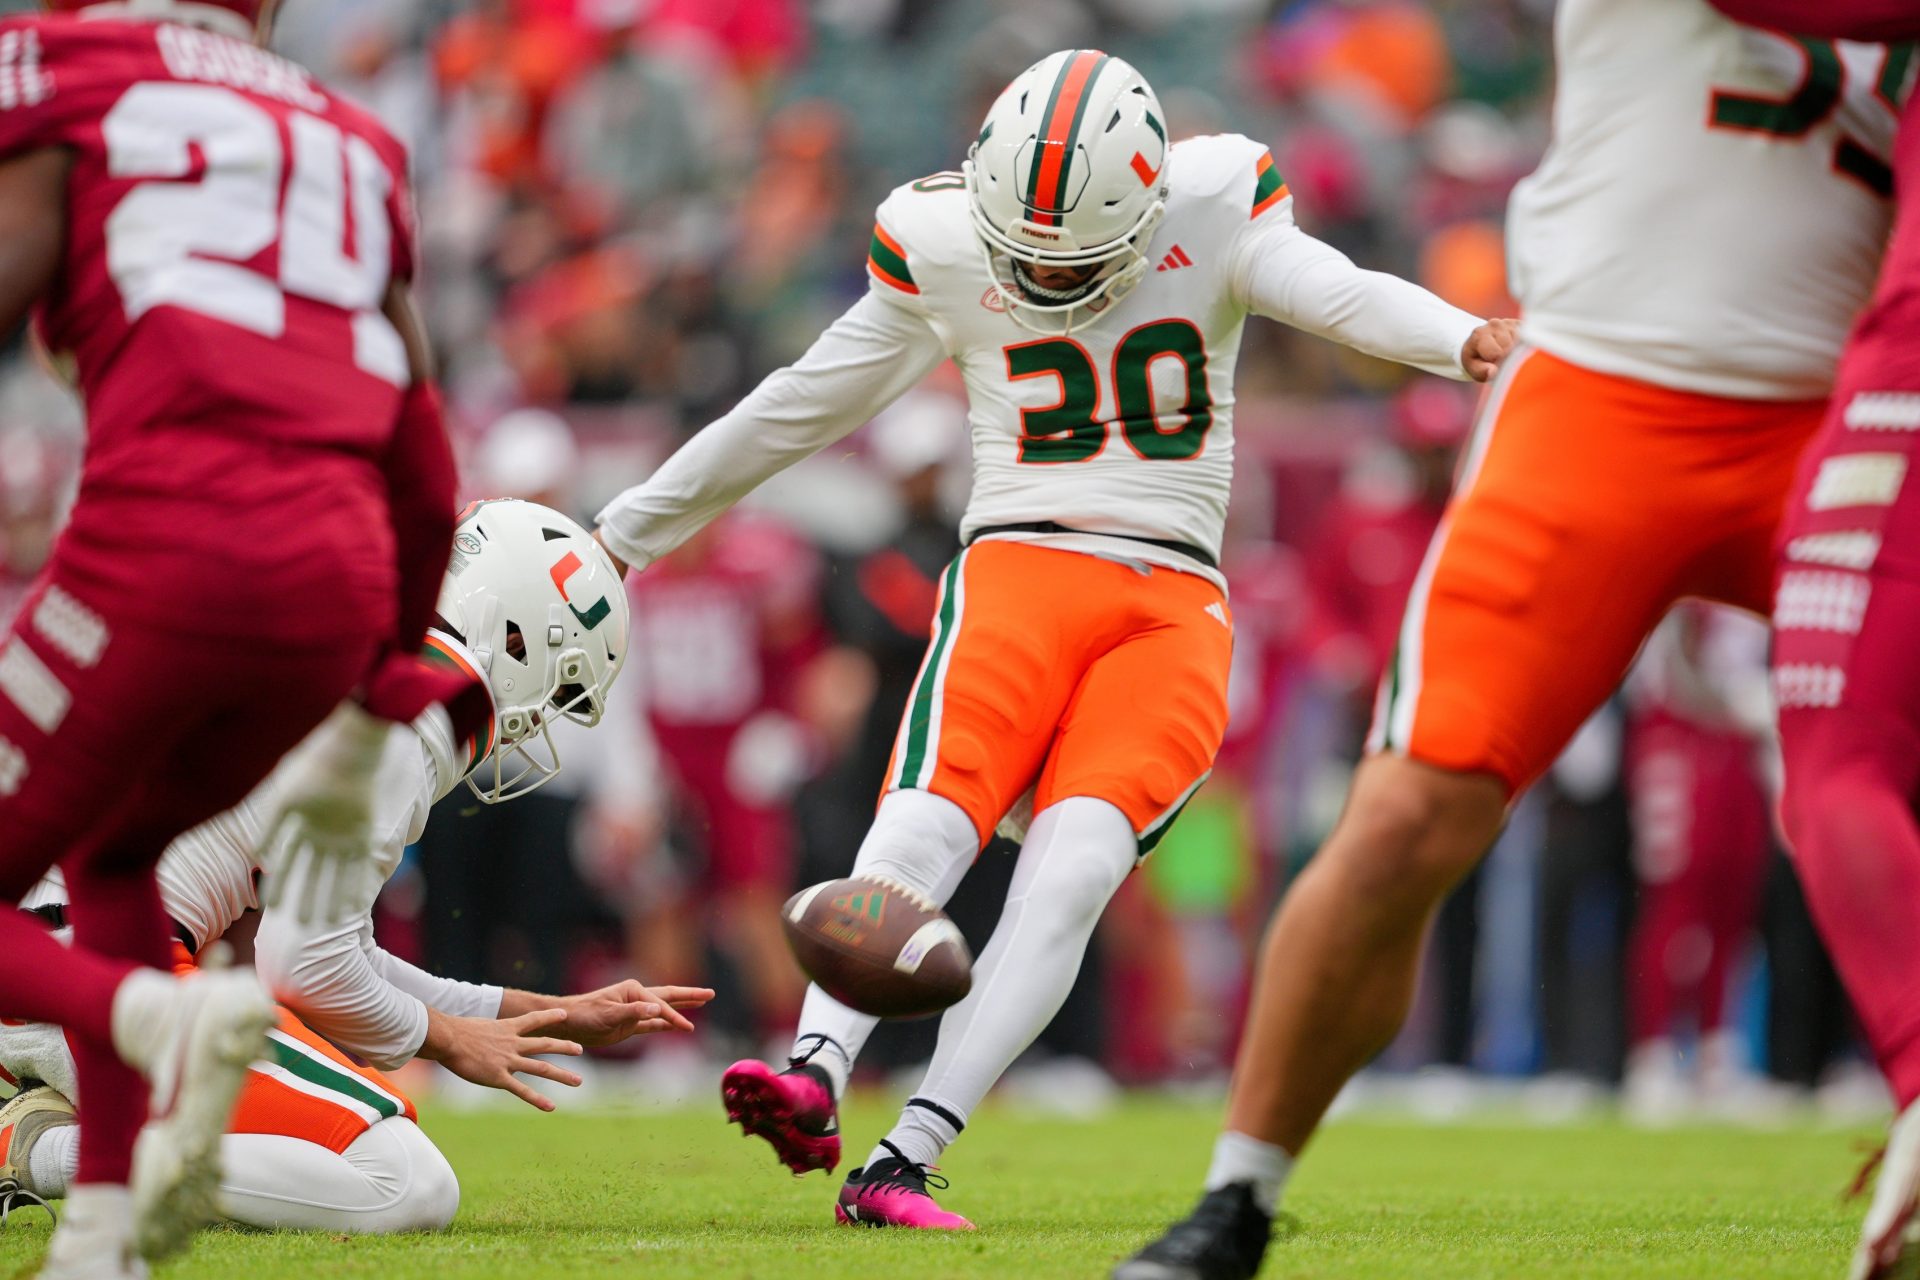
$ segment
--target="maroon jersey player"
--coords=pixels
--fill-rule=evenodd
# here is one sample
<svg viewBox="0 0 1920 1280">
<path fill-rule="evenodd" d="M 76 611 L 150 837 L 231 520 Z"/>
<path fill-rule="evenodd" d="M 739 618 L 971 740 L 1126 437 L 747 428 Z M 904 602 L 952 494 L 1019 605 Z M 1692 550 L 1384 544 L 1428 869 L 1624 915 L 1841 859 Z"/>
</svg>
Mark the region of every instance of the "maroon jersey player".
<svg viewBox="0 0 1920 1280">
<path fill-rule="evenodd" d="M 1920 1256 L 1920 844 L 1920 669 L 1912 650 L 1920 622 L 1920 346 L 1920 95 L 1912 91 L 1915 46 L 1895 43 L 1881 81 L 1890 100 L 1908 94 L 1891 175 L 1898 206 L 1893 240 L 1873 302 L 1859 321 L 1842 361 L 1828 417 L 1804 459 L 1781 539 L 1776 590 L 1774 672 L 1786 769 L 1783 816 L 1807 897 L 1900 1107 L 1851 1273 L 1858 1280 L 1904 1274 Z M 1920 7 L 1911 0 L 1713 0 L 1728 16 L 1815 43 L 1847 39 L 1894 42 L 1920 40 Z"/>
<path fill-rule="evenodd" d="M 7 1015 L 63 1023 L 72 1037 L 88 1113 L 78 1182 L 43 1275 L 116 1277 L 145 1274 L 140 1259 L 176 1249 L 212 1208 L 218 1134 L 270 1013 L 251 977 L 173 978 L 152 867 L 172 837 L 241 801 L 284 753 L 352 695 L 401 717 L 437 691 L 410 664 L 446 563 L 453 518 L 452 462 L 406 293 L 414 256 L 405 156 L 384 128 L 257 44 L 271 23 L 273 0 L 155 0 L 90 6 L 58 0 L 57 14 L 0 21 L 0 329 L 12 330 L 30 309 L 47 348 L 70 361 L 88 409 L 89 445 L 73 518 L 0 647 L 0 893 L 13 902 L 57 862 L 71 886 L 75 947 L 64 950 L 24 916 L 0 911 L 0 1000 Z"/>
</svg>

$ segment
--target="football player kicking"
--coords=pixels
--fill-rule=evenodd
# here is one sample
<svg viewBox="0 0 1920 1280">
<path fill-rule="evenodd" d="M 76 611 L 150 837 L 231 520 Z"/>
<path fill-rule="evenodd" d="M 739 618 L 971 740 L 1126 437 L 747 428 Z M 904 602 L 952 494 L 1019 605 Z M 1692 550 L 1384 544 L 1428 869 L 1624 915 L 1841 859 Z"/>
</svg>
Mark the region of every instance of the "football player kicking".
<svg viewBox="0 0 1920 1280">
<path fill-rule="evenodd" d="M 975 481 L 961 555 L 946 570 L 930 647 L 898 735 L 881 805 L 852 873 L 888 879 L 944 904 L 1001 821 L 1031 794 L 1034 812 L 1001 921 L 976 969 L 972 995 L 945 1015 L 930 1072 L 892 1130 L 840 1192 L 837 1220 L 858 1225 L 964 1229 L 971 1225 L 930 1198 L 927 1173 L 999 1077 L 1059 1010 L 1106 903 L 1206 779 L 1223 735 L 1233 623 L 1218 562 L 1233 465 L 1233 381 L 1242 328 L 1250 313 L 1268 316 L 1370 353 L 1456 379 L 1489 378 L 1513 341 L 1508 321 L 1484 322 L 1399 279 L 1366 271 L 1296 227 L 1290 195 L 1265 148 L 1238 135 L 1169 142 L 1169 125 L 1149 84 L 1126 62 L 1089 49 L 1051 54 L 1018 77 L 992 107 L 964 168 L 901 186 L 881 206 L 871 244 L 870 289 L 793 367 L 776 374 L 601 515 L 600 538 L 621 560 L 644 569 L 770 475 L 853 431 L 949 357 L 969 386 Z M 788 1066 L 739 1062 L 723 1078 L 728 1114 L 798 1172 L 838 1165 L 837 1101 L 874 1021 L 811 989 Z"/>
<path fill-rule="evenodd" d="M 1383 682 L 1371 743 L 1335 832 L 1288 893 L 1265 945 L 1226 1120 L 1197 1210 L 1115 1273 L 1117 1280 L 1246 1280 L 1258 1271 L 1283 1183 L 1341 1086 L 1394 1036 L 1407 1011 L 1425 931 L 1440 900 L 1489 848 L 1512 798 L 1538 776 L 1619 680 L 1649 632 L 1677 599 L 1694 595 L 1764 613 L 1772 602 L 1773 544 L 1801 452 L 1819 426 L 1845 332 L 1870 292 L 1889 225 L 1895 107 L 1911 81 L 1911 48 L 1794 40 L 1731 22 L 1701 0 L 1563 0 L 1556 13 L 1558 89 L 1549 154 L 1514 194 L 1508 230 L 1525 345 L 1508 362 L 1484 409 L 1461 482 L 1414 585 L 1395 663 Z M 1840 574 L 1780 600 L 1781 624 L 1842 630 L 1866 587 Z M 1889 502 L 1900 481 L 1895 462 L 1846 463 L 1814 502 Z M 1821 555 L 1859 554 L 1858 543 L 1827 542 Z M 1879 958 L 1889 966 L 1913 952 L 1907 941 Z M 1909 910 L 1892 886 L 1876 900 Z"/>
<path fill-rule="evenodd" d="M 458 1184 L 446 1160 L 419 1128 L 411 1102 L 382 1074 L 416 1056 L 436 1060 L 469 1081 L 509 1091 L 545 1111 L 554 1105 L 514 1075 L 515 1071 L 574 1086 L 579 1076 L 533 1055 L 573 1053 L 662 1029 L 692 1030 L 681 1011 L 704 1005 L 712 991 L 626 982 L 582 995 L 554 997 L 440 979 L 389 955 L 374 943 L 371 911 L 381 886 L 425 826 L 432 805 L 464 781 L 485 803 L 507 801 L 540 787 L 561 769 L 547 728 L 559 716 L 596 724 L 627 652 L 628 608 L 618 577 L 600 547 L 572 520 L 531 502 L 476 503 L 463 517 L 427 649 L 436 660 L 485 682 L 496 710 L 486 737 L 457 742 L 446 712 L 432 708 L 413 725 L 392 727 L 383 748 L 371 859 L 349 890 L 344 924 L 309 923 L 291 901 L 266 907 L 255 940 L 259 972 L 284 1006 L 264 1057 L 252 1065 L 223 1145 L 222 1215 L 250 1226 L 367 1233 L 444 1229 L 458 1208 Z M 0 1066 L 29 1085 L 0 1112 L 0 1188 L 49 1201 L 66 1195 L 75 1174 L 80 1127 L 72 1061 L 57 1029 L 33 1024 L 0 1028 Z M 182 968 L 258 903 L 256 847 L 284 769 L 238 807 L 175 841 L 159 865 L 162 898 L 181 941 Z M 30 900 L 55 925 L 63 923 L 64 895 L 55 881 Z"/>
<path fill-rule="evenodd" d="M 1920 445 L 1920 97 L 1909 95 L 1894 155 L 1895 187 L 1900 194 L 1893 239 L 1874 300 L 1849 341 L 1825 423 L 1804 457 L 1780 543 L 1773 657 L 1785 771 L 1782 813 L 1809 903 L 1899 1107 L 1850 1272 L 1852 1280 L 1883 1280 L 1920 1273 L 1920 817 L 1920 671 L 1911 652 L 1920 612 L 1920 484 L 1912 473 Z M 1920 11 L 1908 0 L 1715 0 L 1716 7 L 1741 20 L 1818 39 L 1920 41 Z"/>
<path fill-rule="evenodd" d="M 0 910 L 0 985 L 6 1014 L 65 1026 L 90 1108 L 74 1186 L 41 1274 L 122 1280 L 184 1244 L 213 1211 L 220 1134 L 274 1014 L 252 974 L 175 977 L 153 868 L 173 838 L 242 801 L 293 746 L 338 708 L 289 803 L 308 826 L 301 847 L 324 861 L 363 814 L 370 758 L 385 730 L 348 695 L 395 721 L 412 720 L 438 690 L 415 660 L 447 561 L 454 511 L 454 465 L 408 296 L 413 232 L 404 153 L 379 123 L 263 48 L 274 0 L 48 0 L 56 14 L 0 20 L 0 332 L 11 334 L 34 305 L 41 338 L 78 376 L 90 433 L 77 504 L 50 560 L 0 646 L 0 901 L 15 902 L 59 862 L 73 899 L 74 946 L 60 947 L 37 922 Z"/>
</svg>

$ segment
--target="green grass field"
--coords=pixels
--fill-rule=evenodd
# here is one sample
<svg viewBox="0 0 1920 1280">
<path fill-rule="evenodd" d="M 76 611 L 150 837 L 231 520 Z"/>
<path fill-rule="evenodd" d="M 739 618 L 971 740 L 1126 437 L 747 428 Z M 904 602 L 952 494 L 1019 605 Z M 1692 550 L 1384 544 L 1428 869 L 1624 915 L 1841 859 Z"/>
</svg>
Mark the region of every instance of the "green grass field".
<svg viewBox="0 0 1920 1280">
<path fill-rule="evenodd" d="M 983 1115 L 946 1165 L 954 1186 L 943 1202 L 982 1224 L 977 1235 L 939 1237 L 840 1229 L 831 1220 L 835 1184 L 819 1174 L 797 1182 L 712 1114 L 430 1114 L 427 1124 L 461 1175 L 465 1197 L 456 1227 L 444 1236 L 374 1240 L 216 1230 L 162 1276 L 248 1280 L 341 1276 L 401 1280 L 582 1276 L 723 1277 L 733 1280 L 882 1276 L 937 1280 L 1105 1277 L 1106 1267 L 1187 1206 L 1207 1157 L 1215 1108 L 1137 1101 L 1097 1124 L 1031 1120 L 1000 1110 Z M 1694 1277 L 1727 1280 L 1840 1276 L 1862 1205 L 1841 1203 L 1864 1133 L 1804 1128 L 1765 1132 L 1705 1128 L 1646 1134 L 1603 1123 L 1547 1129 L 1482 1123 L 1442 1127 L 1357 1119 L 1328 1130 L 1290 1191 L 1291 1229 L 1268 1257 L 1267 1278 Z M 0 1233 L 0 1275 L 28 1274 L 48 1238 L 45 1215 L 26 1214 Z M 856 1160 L 892 1113 L 861 1104 L 846 1117 Z"/>
</svg>

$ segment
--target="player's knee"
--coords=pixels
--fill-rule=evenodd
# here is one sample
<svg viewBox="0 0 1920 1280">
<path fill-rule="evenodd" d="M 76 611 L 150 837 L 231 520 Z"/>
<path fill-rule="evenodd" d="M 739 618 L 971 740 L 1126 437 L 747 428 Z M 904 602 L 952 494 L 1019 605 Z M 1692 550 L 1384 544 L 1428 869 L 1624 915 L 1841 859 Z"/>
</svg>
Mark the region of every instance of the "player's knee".
<svg viewBox="0 0 1920 1280">
<path fill-rule="evenodd" d="M 1343 868 L 1364 880 L 1371 895 L 1435 897 L 1465 875 L 1490 847 L 1503 820 L 1504 798 L 1483 778 L 1420 768 L 1397 768 L 1389 779 L 1361 777 L 1328 850 Z"/>
<path fill-rule="evenodd" d="M 1043 842 L 1033 878 L 1023 896 L 1039 905 L 1066 931 L 1091 930 L 1134 864 L 1137 844 L 1130 822 L 1121 811 L 1103 800 L 1075 798 L 1060 802 L 1038 818 L 1028 842 Z"/>
<path fill-rule="evenodd" d="M 460 1189 L 457 1177 L 449 1162 L 429 1141 L 417 1142 L 407 1187 L 400 1202 L 394 1206 L 392 1230 L 406 1232 L 436 1232 L 445 1230 L 452 1224 L 460 1205 Z"/>
</svg>

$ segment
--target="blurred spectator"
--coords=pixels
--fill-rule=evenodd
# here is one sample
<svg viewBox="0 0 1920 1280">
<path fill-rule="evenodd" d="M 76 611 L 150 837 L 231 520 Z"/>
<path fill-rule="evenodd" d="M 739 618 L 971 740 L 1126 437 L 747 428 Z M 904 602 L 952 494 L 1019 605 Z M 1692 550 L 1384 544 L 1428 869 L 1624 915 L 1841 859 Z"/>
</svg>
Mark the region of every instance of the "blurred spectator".
<svg viewBox="0 0 1920 1280">
<path fill-rule="evenodd" d="M 1736 969 L 1756 939 L 1771 837 L 1762 758 L 1772 739 L 1772 708 L 1766 680 L 1767 627 L 1746 615 L 1690 602 L 1669 616 L 1650 641 L 1628 685 L 1632 701 L 1628 755 L 1635 863 L 1641 886 L 1640 905 L 1628 959 L 1632 1046 L 1625 1085 L 1629 1113 L 1651 1121 L 1674 1121 L 1691 1114 L 1702 1101 L 1722 1101 L 1743 1079 L 1749 1062 L 1731 1005 Z"/>
<path fill-rule="evenodd" d="M 653 869 L 624 877 L 649 889 L 631 906 L 639 972 L 698 972 L 709 936 L 731 966 L 733 999 L 715 1007 L 740 1021 L 737 1029 L 763 1039 L 790 1032 L 804 986 L 781 933 L 779 910 L 793 882 L 792 799 L 814 766 L 815 746 L 797 712 L 810 664 L 823 652 L 824 638 L 816 606 L 819 566 L 812 550 L 772 519 L 737 512 L 713 524 L 632 584 L 635 630 L 629 666 L 655 740 L 668 778 L 676 847 L 630 850 L 630 857 L 654 864 Z"/>
</svg>

